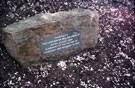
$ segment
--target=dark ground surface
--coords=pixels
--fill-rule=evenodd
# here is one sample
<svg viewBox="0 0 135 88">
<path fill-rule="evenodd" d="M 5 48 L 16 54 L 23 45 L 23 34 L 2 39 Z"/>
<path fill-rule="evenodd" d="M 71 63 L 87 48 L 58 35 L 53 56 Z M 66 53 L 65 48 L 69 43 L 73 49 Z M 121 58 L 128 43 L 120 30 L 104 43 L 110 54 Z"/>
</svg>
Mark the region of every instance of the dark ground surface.
<svg viewBox="0 0 135 88">
<path fill-rule="evenodd" d="M 21 19 L 25 19 L 25 18 L 41 12 L 45 13 L 50 12 L 56 12 L 62 10 L 69 10 L 75 8 L 84 8 L 92 10 L 96 10 L 100 15 L 100 30 L 101 38 L 99 38 L 97 46 L 82 53 L 82 55 L 78 55 L 71 57 L 67 60 L 63 60 L 56 62 L 47 63 L 36 67 L 29 67 L 25 69 L 21 68 L 18 63 L 16 63 L 14 59 L 9 56 L 2 44 L 0 44 L 0 88 L 135 88 L 135 27 L 134 7 L 133 0 L 38 0 L 0 0 L 0 28 L 5 27 L 5 26 Z"/>
</svg>

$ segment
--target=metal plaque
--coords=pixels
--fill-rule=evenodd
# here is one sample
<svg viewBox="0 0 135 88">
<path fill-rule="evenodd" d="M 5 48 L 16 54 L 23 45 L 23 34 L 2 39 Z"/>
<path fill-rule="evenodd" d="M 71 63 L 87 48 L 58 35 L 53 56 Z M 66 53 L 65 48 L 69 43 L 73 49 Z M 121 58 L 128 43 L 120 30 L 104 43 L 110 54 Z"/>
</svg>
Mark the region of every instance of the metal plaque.
<svg viewBox="0 0 135 88">
<path fill-rule="evenodd" d="M 80 40 L 81 34 L 80 30 L 73 30 L 71 31 L 55 35 L 50 36 L 46 38 L 41 38 L 40 40 L 41 54 L 42 56 L 46 56 L 48 54 L 57 52 L 65 50 L 71 48 L 78 46 L 81 44 L 81 38 Z"/>
</svg>

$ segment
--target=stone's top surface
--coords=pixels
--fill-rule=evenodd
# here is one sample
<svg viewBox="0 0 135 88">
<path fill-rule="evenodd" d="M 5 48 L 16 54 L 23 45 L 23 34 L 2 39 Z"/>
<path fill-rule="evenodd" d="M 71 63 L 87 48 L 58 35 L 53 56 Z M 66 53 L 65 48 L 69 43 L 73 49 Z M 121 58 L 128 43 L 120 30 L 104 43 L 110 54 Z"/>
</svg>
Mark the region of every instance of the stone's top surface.
<svg viewBox="0 0 135 88">
<path fill-rule="evenodd" d="M 17 32 L 27 29 L 41 25 L 47 23 L 59 21 L 63 19 L 63 17 L 76 16 L 81 16 L 85 15 L 85 16 L 87 15 L 91 17 L 90 21 L 92 21 L 95 16 L 99 16 L 98 15 L 95 11 L 91 11 L 86 9 L 73 9 L 75 10 L 67 11 L 63 11 L 55 13 L 51 14 L 53 13 L 39 14 L 38 14 L 34 16 L 20 21 L 12 24 L 4 28 L 3 29 L 4 32 L 11 33 L 11 34 Z"/>
</svg>

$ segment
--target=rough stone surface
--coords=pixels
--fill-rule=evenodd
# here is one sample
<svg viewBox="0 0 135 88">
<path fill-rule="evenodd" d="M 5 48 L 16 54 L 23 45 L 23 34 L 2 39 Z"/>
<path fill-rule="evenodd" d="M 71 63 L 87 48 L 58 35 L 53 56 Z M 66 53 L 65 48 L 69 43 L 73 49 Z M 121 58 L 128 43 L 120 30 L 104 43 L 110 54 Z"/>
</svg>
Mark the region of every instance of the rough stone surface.
<svg viewBox="0 0 135 88">
<path fill-rule="evenodd" d="M 43 63 L 47 60 L 56 60 L 62 58 L 63 56 L 65 57 L 70 55 L 71 54 L 77 52 L 75 51 L 80 51 L 84 49 L 93 47 L 97 44 L 97 40 L 99 36 L 98 14 L 96 12 L 84 9 L 74 9 L 74 10 L 62 12 L 52 13 L 54 14 L 49 13 L 45 14 L 39 14 L 21 21 L 15 23 L 10 25 L 5 28 L 3 28 L 3 42 L 9 54 L 13 57 L 24 66 L 28 66 L 35 65 L 42 63 Z M 58 52 L 50 53 L 45 56 L 42 56 L 41 53 L 40 39 L 50 37 L 48 36 L 57 35 L 62 33 L 66 33 L 76 29 L 80 30 L 80 34 L 81 44 L 78 46 L 60 51 Z"/>
</svg>

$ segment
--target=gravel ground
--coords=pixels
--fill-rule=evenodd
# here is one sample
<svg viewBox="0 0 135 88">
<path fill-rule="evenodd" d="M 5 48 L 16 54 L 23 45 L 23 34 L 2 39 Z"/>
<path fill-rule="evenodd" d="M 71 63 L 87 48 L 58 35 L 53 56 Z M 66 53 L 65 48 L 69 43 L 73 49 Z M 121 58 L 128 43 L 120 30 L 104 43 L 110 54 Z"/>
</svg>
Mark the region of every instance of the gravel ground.
<svg viewBox="0 0 135 88">
<path fill-rule="evenodd" d="M 46 13 L 50 12 L 51 13 L 59 11 L 64 11 L 69 10 L 75 8 L 84 8 L 97 11 L 100 16 L 100 32 L 101 37 L 99 38 L 97 46 L 94 48 L 83 51 L 81 54 L 72 56 L 65 60 L 64 59 L 60 61 L 56 62 L 50 62 L 34 67 L 29 67 L 24 69 L 9 55 L 2 44 L 0 44 L 0 88 L 135 88 L 135 23 L 134 0 L 1 0 L 0 5 L 0 28 L 5 27 L 5 26 L 21 19 L 26 19 L 26 17 L 32 16 L 39 13 Z"/>
</svg>

